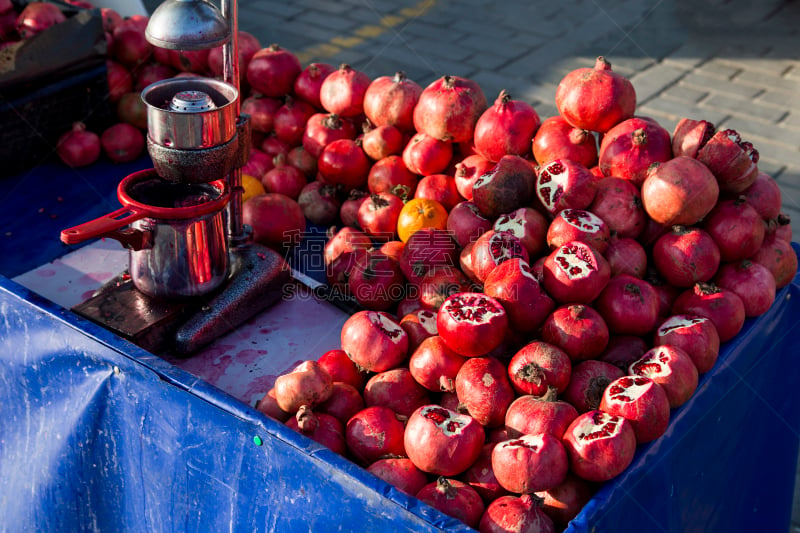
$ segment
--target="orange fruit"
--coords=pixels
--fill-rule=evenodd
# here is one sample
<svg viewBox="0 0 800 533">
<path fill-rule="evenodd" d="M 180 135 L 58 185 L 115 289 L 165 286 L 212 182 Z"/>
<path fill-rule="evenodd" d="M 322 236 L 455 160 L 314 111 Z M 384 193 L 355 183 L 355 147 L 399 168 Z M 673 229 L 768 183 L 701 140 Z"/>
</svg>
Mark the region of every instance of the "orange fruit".
<svg viewBox="0 0 800 533">
<path fill-rule="evenodd" d="M 242 202 L 247 200 L 256 195 L 264 194 L 266 191 L 260 180 L 252 175 L 246 174 L 242 174 L 242 188 L 243 186 Z"/>
<path fill-rule="evenodd" d="M 401 241 L 405 243 L 412 234 L 423 228 L 431 228 L 446 229 L 448 213 L 441 203 L 435 200 L 426 198 L 416 198 L 409 200 L 403 207 L 398 218 L 397 232 Z"/>
</svg>

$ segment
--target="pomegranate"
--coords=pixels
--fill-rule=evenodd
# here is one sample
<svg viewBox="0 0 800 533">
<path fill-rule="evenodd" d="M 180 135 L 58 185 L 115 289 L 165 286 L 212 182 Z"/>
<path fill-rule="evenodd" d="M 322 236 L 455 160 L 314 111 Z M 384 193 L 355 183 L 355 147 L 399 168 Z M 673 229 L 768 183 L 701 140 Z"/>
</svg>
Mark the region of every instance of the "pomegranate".
<svg viewBox="0 0 800 533">
<path fill-rule="evenodd" d="M 505 417 L 505 425 L 509 439 L 525 434 L 533 434 L 548 433 L 560 439 L 569 425 L 578 415 L 577 409 L 571 404 L 563 400 L 558 400 L 556 389 L 551 387 L 545 394 L 540 397 L 529 395 L 522 395 L 515 399 L 508 407 Z"/>
<path fill-rule="evenodd" d="M 368 200 L 364 201 L 359 207 L 357 215 L 358 224 L 366 234 L 378 241 L 385 242 L 395 238 L 397 223 L 404 204 L 400 198 L 388 192 L 383 192 L 370 195 Z"/>
<path fill-rule="evenodd" d="M 242 168 L 242 173 L 261 179 L 265 173 L 274 168 L 274 156 L 268 155 L 266 153 L 255 147 L 251 147 L 249 151 L 249 158 L 246 164 Z"/>
<path fill-rule="evenodd" d="M 292 93 L 295 81 L 302 71 L 302 66 L 296 55 L 276 44 L 272 44 L 259 50 L 251 57 L 246 70 L 246 78 L 252 90 L 269 97 L 279 98 Z"/>
<path fill-rule="evenodd" d="M 366 466 L 378 460 L 388 456 L 405 457 L 406 453 L 404 445 L 404 425 L 396 413 L 386 406 L 370 406 L 355 414 L 347 423 L 345 429 L 345 436 L 347 447 L 352 455 L 362 466 Z"/>
<path fill-rule="evenodd" d="M 278 139 L 273 130 L 273 132 L 264 136 L 262 141 L 259 146 L 260 150 L 272 158 L 279 155 L 283 157 L 286 157 L 290 148 L 288 144 Z"/>
<path fill-rule="evenodd" d="M 563 393 L 569 384 L 571 373 L 571 361 L 566 352 L 551 344 L 537 340 L 529 343 L 514 354 L 508 364 L 508 373 L 512 386 L 517 394 L 540 396 L 544 395 L 550 387 L 555 388 L 558 393 Z"/>
<path fill-rule="evenodd" d="M 622 274 L 612 278 L 598 297 L 593 303 L 594 308 L 601 314 L 611 333 L 643 336 L 651 332 L 657 326 L 659 300 L 655 289 L 645 280 L 626 274 Z"/>
<path fill-rule="evenodd" d="M 597 359 L 614 365 L 626 372 L 631 363 L 640 358 L 650 347 L 647 341 L 640 337 L 627 335 L 611 335 L 605 350 L 600 355 Z"/>
<path fill-rule="evenodd" d="M 296 201 L 282 194 L 266 193 L 251 198 L 242 205 L 242 215 L 243 223 L 248 225 L 253 229 L 253 240 L 279 251 L 285 248 L 289 248 L 299 243 L 306 228 L 306 221 L 302 210 Z"/>
<path fill-rule="evenodd" d="M 484 504 L 488 504 L 497 498 L 509 493 L 499 483 L 493 471 L 491 459 L 493 450 L 497 442 L 490 441 L 483 446 L 480 454 L 475 462 L 465 471 L 461 477 L 462 480 L 470 485 L 482 498 Z"/>
<path fill-rule="evenodd" d="M 339 139 L 331 142 L 324 147 L 318 158 L 318 170 L 325 182 L 339 186 L 346 190 L 366 187 L 371 163 L 358 142 L 350 139 Z"/>
<path fill-rule="evenodd" d="M 359 390 L 349 383 L 334 381 L 332 385 L 332 392 L 329 398 L 320 404 L 316 408 L 319 413 L 324 413 L 333 416 L 343 424 L 346 424 L 355 414 L 364 409 L 365 405 L 364 400 Z"/>
<path fill-rule="evenodd" d="M 459 252 L 458 245 L 448 231 L 430 227 L 418 230 L 411 235 L 406 242 L 400 260 L 400 266 L 406 278 L 410 283 L 418 285 L 426 273 L 436 266 L 456 266 L 459 262 Z"/>
<path fill-rule="evenodd" d="M 372 193 L 388 192 L 394 194 L 404 200 L 412 198 L 417 186 L 419 178 L 407 168 L 403 162 L 401 157 L 397 155 L 391 155 L 377 161 L 372 164 L 368 173 L 367 182 L 368 189 Z"/>
<path fill-rule="evenodd" d="M 648 215 L 657 223 L 664 225 L 693 225 L 705 217 L 716 204 L 719 196 L 719 188 L 716 180 L 707 167 L 698 161 L 684 156 L 679 156 L 656 166 L 650 171 L 641 188 L 643 206 Z"/>
<path fill-rule="evenodd" d="M 720 250 L 713 238 L 704 230 L 698 227 L 673 226 L 672 231 L 659 238 L 653 247 L 652 253 L 653 263 L 659 274 L 669 283 L 678 287 L 690 287 L 699 282 L 707 282 L 713 277 L 720 265 Z"/>
<path fill-rule="evenodd" d="M 459 255 L 459 265 L 462 271 L 471 281 L 477 285 L 481 285 L 475 274 L 472 267 L 472 258 L 471 253 L 474 246 L 474 242 L 469 242 L 464 246 Z"/>
<path fill-rule="evenodd" d="M 598 408 L 604 392 L 609 383 L 623 376 L 625 372 L 614 365 L 610 363 L 598 360 L 585 360 L 573 366 L 570 382 L 562 397 L 574 406 L 580 414 Z"/>
<path fill-rule="evenodd" d="M 373 126 L 367 120 L 362 127 L 363 133 L 361 138 L 364 151 L 370 158 L 376 161 L 391 155 L 401 154 L 406 144 L 406 136 L 398 129 L 393 126 Z"/>
<path fill-rule="evenodd" d="M 529 264 L 521 258 L 513 258 L 502 263 L 493 269 L 484 280 L 484 293 L 496 299 L 503 307 L 507 314 L 510 328 L 518 332 L 529 334 L 536 331 L 555 308 L 555 303 L 549 295 L 544 290 Z"/>
<path fill-rule="evenodd" d="M 314 181 L 304 185 L 301 190 L 297 198 L 297 202 L 307 220 L 314 224 L 325 226 L 334 222 L 338 215 L 340 206 L 335 187 L 318 181 Z"/>
<path fill-rule="evenodd" d="M 672 139 L 672 146 L 674 157 L 685 156 L 691 158 L 696 158 L 700 148 L 711 139 L 715 132 L 715 127 L 711 122 L 704 120 L 698 120 L 682 118 L 677 124 L 673 132 Z"/>
<path fill-rule="evenodd" d="M 775 238 L 780 238 L 790 243 L 793 242 L 792 237 L 792 233 L 791 220 L 789 215 L 785 213 L 780 213 L 776 218 L 769 221 L 768 226 L 770 229 L 770 233 L 774 234 Z"/>
<path fill-rule="evenodd" d="M 176 75 L 176 71 L 172 67 L 157 63 L 146 63 L 137 67 L 134 71 L 134 81 L 133 88 L 134 92 L 140 92 L 152 83 L 172 78 Z"/>
<path fill-rule="evenodd" d="M 610 480 L 624 471 L 633 460 L 636 448 L 636 437 L 631 423 L 621 416 L 609 414 L 599 410 L 593 410 L 579 415 L 568 428 L 562 440 L 570 460 L 571 471 L 582 478 L 591 481 L 600 482 Z"/>
<path fill-rule="evenodd" d="M 439 140 L 459 143 L 468 141 L 473 138 L 476 123 L 488 106 L 485 96 L 477 83 L 466 78 L 448 75 L 434 81 L 421 92 L 413 113 L 414 129 Z"/>
<path fill-rule="evenodd" d="M 506 410 L 516 396 L 509 380 L 505 365 L 494 357 L 473 357 L 465 361 L 456 375 L 455 384 L 456 393 L 459 401 L 471 416 L 482 425 L 488 427 L 496 427 L 503 424 Z"/>
<path fill-rule="evenodd" d="M 403 150 L 401 157 L 407 168 L 412 172 L 419 175 L 428 175 L 443 172 L 447 167 L 453 156 L 452 142 L 440 140 L 421 132 L 414 134 Z"/>
<path fill-rule="evenodd" d="M 483 533 L 500 533 L 512 531 L 544 533 L 555 533 L 556 529 L 551 519 L 541 510 L 539 502 L 534 495 L 524 494 L 518 497 L 509 495 L 499 497 L 488 505 L 479 523 L 479 530 Z"/>
<path fill-rule="evenodd" d="M 177 50 L 173 57 L 172 66 L 180 72 L 192 73 L 193 74 L 204 75 L 208 70 L 208 58 L 210 51 L 208 48 L 201 50 Z"/>
<path fill-rule="evenodd" d="M 247 85 L 247 72 L 249 63 L 252 58 L 262 47 L 260 41 L 252 34 L 246 31 L 239 30 L 238 35 L 239 77 L 241 86 Z M 212 75 L 220 79 L 224 76 L 223 67 L 224 69 L 223 47 L 219 46 L 210 50 L 207 58 L 208 68 Z"/>
<path fill-rule="evenodd" d="M 776 290 L 784 287 L 791 283 L 797 273 L 798 267 L 798 261 L 797 256 L 789 242 L 772 234 L 765 237 L 762 247 L 749 259 L 768 268 L 772 274 L 775 280 Z"/>
<path fill-rule="evenodd" d="M 775 279 L 767 267 L 758 263 L 746 259 L 741 261 L 722 264 L 714 277 L 714 282 L 718 287 L 729 290 L 739 296 L 743 303 L 746 317 L 756 317 L 768 311 L 775 299 L 776 288 Z"/>
<path fill-rule="evenodd" d="M 100 143 L 105 154 L 113 163 L 123 163 L 132 161 L 136 159 L 143 153 L 145 146 L 145 137 L 143 131 L 130 124 L 122 122 L 113 125 L 105 129 L 100 136 Z"/>
<path fill-rule="evenodd" d="M 713 367 L 718 357 L 720 344 L 720 339 L 715 326 L 708 318 L 689 315 L 673 315 L 659 325 L 654 336 L 654 346 L 670 345 L 684 350 L 689 356 L 700 374 L 707 372 Z"/>
<path fill-rule="evenodd" d="M 450 479 L 440 476 L 437 481 L 425 485 L 416 495 L 417 499 L 446 514 L 463 522 L 472 528 L 476 528 L 484 511 L 484 504 L 478 492 L 468 484 L 455 479 Z"/>
<path fill-rule="evenodd" d="M 273 129 L 277 138 L 291 146 L 301 145 L 304 134 L 305 126 L 309 118 L 316 113 L 316 109 L 310 104 L 287 95 L 282 106 L 277 109 L 274 115 Z"/>
<path fill-rule="evenodd" d="M 644 278 L 647 270 L 647 252 L 643 246 L 636 240 L 629 238 L 619 238 L 615 236 L 610 239 L 608 247 L 605 252 L 605 256 L 609 264 L 612 277 L 623 274 L 630 275 L 639 278 Z"/>
<path fill-rule="evenodd" d="M 627 180 L 613 176 L 602 178 L 596 182 L 596 195 L 588 210 L 603 220 L 611 232 L 615 232 L 618 237 L 636 239 L 645 227 L 646 215 L 643 207 L 639 190 L 634 184 Z"/>
<path fill-rule="evenodd" d="M 128 123 L 142 130 L 147 130 L 147 107 L 141 98 L 140 93 L 136 92 L 124 93 L 117 103 L 117 109 L 116 107 L 117 116 L 120 121 Z"/>
<path fill-rule="evenodd" d="M 604 221 L 590 211 L 575 209 L 565 209 L 557 214 L 550 224 L 546 236 L 547 243 L 551 250 L 558 248 L 570 241 L 578 241 L 587 243 L 600 253 L 604 254 L 609 245 L 610 231 Z"/>
<path fill-rule="evenodd" d="M 460 195 L 456 187 L 454 178 L 446 174 L 432 174 L 424 177 L 418 181 L 416 189 L 414 193 L 414 198 L 421 198 L 434 200 L 440 204 L 448 212 L 458 203 L 464 200 Z"/>
<path fill-rule="evenodd" d="M 503 155 L 490 171 L 482 175 L 473 183 L 472 192 L 472 200 L 483 216 L 494 219 L 503 214 L 509 213 L 530 203 L 533 197 L 534 187 L 536 177 L 531 164 L 519 155 Z"/>
<path fill-rule="evenodd" d="M 372 372 L 382 372 L 397 367 L 405 361 L 408 355 L 408 336 L 395 319 L 388 314 L 380 311 L 363 310 L 355 313 L 348 318 L 342 326 L 341 335 L 341 347 L 359 367 Z"/>
<path fill-rule="evenodd" d="M 325 146 L 338 139 L 349 139 L 354 140 L 357 135 L 356 129 L 352 122 L 342 118 L 338 115 L 334 114 L 317 113 L 308 119 L 304 133 L 302 144 L 308 153 L 315 158 L 319 158 Z"/>
<path fill-rule="evenodd" d="M 763 172 L 759 171 L 752 185 L 751 185 L 741 193 L 764 220 L 768 220 L 776 218 L 780 213 L 782 202 L 782 195 L 781 190 L 776 180 L 771 176 Z"/>
<path fill-rule="evenodd" d="M 406 425 L 404 436 L 405 450 L 416 467 L 425 472 L 445 476 L 454 476 L 465 471 L 480 455 L 485 436 L 483 427 L 469 415 L 462 414 L 434 404 L 420 407 L 410 416 Z"/>
<path fill-rule="evenodd" d="M 669 422 L 670 412 L 670 404 L 665 391 L 661 386 L 647 376 L 624 376 L 610 383 L 604 392 L 599 409 L 609 414 L 621 416 L 630 422 L 633 428 L 637 443 L 649 442 L 658 438 L 666 431 Z"/>
<path fill-rule="evenodd" d="M 560 159 L 545 163 L 540 167 L 536 181 L 536 194 L 543 207 L 551 216 L 564 209 L 586 209 L 593 202 L 596 192 L 596 180 L 587 168 L 575 162 Z"/>
<path fill-rule="evenodd" d="M 331 113 L 337 114 L 343 117 L 355 117 L 363 114 L 363 102 L 366 91 L 371 82 L 369 76 L 343 62 L 338 69 L 327 76 L 320 87 L 320 101 L 322 108 Z"/>
<path fill-rule="evenodd" d="M 414 132 L 413 112 L 423 88 L 405 76 L 405 72 L 399 71 L 392 76 L 381 76 L 371 81 L 364 95 L 363 109 L 365 114 L 370 121 L 377 126 L 393 126 L 404 132 Z"/>
<path fill-rule="evenodd" d="M 128 68 L 133 69 L 149 60 L 153 53 L 154 47 L 145 38 L 145 30 L 144 26 L 139 26 L 129 18 L 124 20 L 114 28 L 109 54 L 114 59 L 127 66 Z"/>
<path fill-rule="evenodd" d="M 742 140 L 738 132 L 730 128 L 722 131 L 718 131 L 698 150 L 697 159 L 708 167 L 717 179 L 721 191 L 736 193 L 742 192 L 752 185 L 756 180 L 758 173 L 757 163 L 759 159 L 759 153 L 751 143 Z"/>
<path fill-rule="evenodd" d="M 422 343 L 426 339 L 437 335 L 436 322 L 436 312 L 429 309 L 420 308 L 407 313 L 401 317 L 400 324 L 409 336 L 409 350 L 411 354 L 409 361 L 409 368 L 413 371 L 411 362 L 418 348 Z"/>
<path fill-rule="evenodd" d="M 321 412 L 317 413 L 313 412 L 309 406 L 304 405 L 300 407 L 295 416 L 287 420 L 286 425 L 292 429 L 303 434 L 318 443 L 341 455 L 345 454 L 347 450 L 345 442 L 343 424 L 334 416 Z"/>
<path fill-rule="evenodd" d="M 98 159 L 101 151 L 100 137 L 95 133 L 87 130 L 85 124 L 81 122 L 75 122 L 72 126 L 71 130 L 61 135 L 58 140 L 56 150 L 58 156 L 63 163 L 73 168 L 91 165 Z"/>
<path fill-rule="evenodd" d="M 497 162 L 505 155 L 525 156 L 530 152 L 532 140 L 541 123 L 541 118 L 531 105 L 523 101 L 512 99 L 508 91 L 502 89 L 493 105 L 484 111 L 476 122 L 474 132 L 474 144 L 476 152 L 491 161 Z"/>
<path fill-rule="evenodd" d="M 731 290 L 721 288 L 712 283 L 698 282 L 691 288 L 683 292 L 675 299 L 672 309 L 673 314 L 684 314 L 695 315 L 707 318 L 712 321 L 717 330 L 721 342 L 725 342 L 735 337 L 743 327 L 745 318 L 745 311 L 744 304 L 739 296 Z"/>
<path fill-rule="evenodd" d="M 597 141 L 594 135 L 588 130 L 573 127 L 560 114 L 548 118 L 541 124 L 532 141 L 532 152 L 536 162 L 543 163 L 558 159 L 565 159 L 574 161 L 588 168 L 595 166 L 598 161 L 598 152 Z"/>
<path fill-rule="evenodd" d="M 405 280 L 397 260 L 393 259 L 378 251 L 368 251 L 362 260 L 358 261 L 349 275 L 348 282 L 350 292 L 358 303 L 365 309 L 385 311 L 395 306 L 404 297 L 405 287 Z"/>
<path fill-rule="evenodd" d="M 349 193 L 347 198 L 341 204 L 339 216 L 343 225 L 355 228 L 359 226 L 358 219 L 358 212 L 362 204 L 369 199 L 369 195 L 367 192 L 357 189 L 352 189 Z"/>
<path fill-rule="evenodd" d="M 331 395 L 333 382 L 331 376 L 316 361 L 308 360 L 299 364 L 290 372 L 277 377 L 274 384 L 275 398 L 279 407 L 289 413 L 296 413 L 299 408 L 304 405 L 313 407 L 327 400 Z"/>
<path fill-rule="evenodd" d="M 409 360 L 408 367 L 411 374 L 418 383 L 430 391 L 455 392 L 455 378 L 466 359 L 448 347 L 437 334 L 423 340 L 412 354 Z"/>
<path fill-rule="evenodd" d="M 119 102 L 122 96 L 127 93 L 133 92 L 133 78 L 128 68 L 122 64 L 111 59 L 106 59 L 107 77 L 107 81 L 109 89 L 109 100 L 113 103 Z"/>
<path fill-rule="evenodd" d="M 563 482 L 568 470 L 568 459 L 561 439 L 548 433 L 526 434 L 516 438 L 497 443 L 492 453 L 492 468 L 497 479 L 501 486 L 510 492 L 521 494 L 527 494 L 552 488 Z"/>
<path fill-rule="evenodd" d="M 280 408 L 275 397 L 275 389 L 271 388 L 261 399 L 257 401 L 255 408 L 260 412 L 281 422 L 285 422 L 292 417 L 292 413 L 287 412 Z"/>
<path fill-rule="evenodd" d="M 365 373 L 359 369 L 357 365 L 349 358 L 344 350 L 338 349 L 333 349 L 326 352 L 317 359 L 318 364 L 330 374 L 334 382 L 343 382 L 351 385 L 359 391 L 363 389 L 366 379 Z"/>
<path fill-rule="evenodd" d="M 558 307 L 549 315 L 542 326 L 541 337 L 545 342 L 552 344 L 565 351 L 573 362 L 578 362 L 597 357 L 605 349 L 609 339 L 609 332 L 608 327 L 601 315 L 593 308 L 583 304 L 567 304 Z"/>
<path fill-rule="evenodd" d="M 366 250 L 372 247 L 372 241 L 366 234 L 357 229 L 349 227 L 343 227 L 338 230 L 332 227 L 327 234 L 328 239 L 323 250 L 325 264 L 328 265 L 334 261 L 338 256 L 347 251 L 351 251 L 358 248 Z"/>
<path fill-rule="evenodd" d="M 548 230 L 548 222 L 543 214 L 530 207 L 521 207 L 511 212 L 500 215 L 495 221 L 493 228 L 496 232 L 509 232 L 519 239 L 522 245 L 527 251 L 530 258 L 540 257 L 547 249 L 546 237 Z"/>
<path fill-rule="evenodd" d="M 593 484 L 569 472 L 562 483 L 551 489 L 535 494 L 543 499 L 541 506 L 542 511 L 552 520 L 556 528 L 566 529 L 570 521 L 575 518 L 592 497 L 596 489 Z"/>
<path fill-rule="evenodd" d="M 651 349 L 629 367 L 628 373 L 633 376 L 646 376 L 662 387 L 665 392 L 671 408 L 676 408 L 685 403 L 694 393 L 698 384 L 698 371 L 689 355 L 683 349 L 670 345 L 660 345 Z"/>
<path fill-rule="evenodd" d="M 494 163 L 477 154 L 467 156 L 455 165 L 454 174 L 458 190 L 461 196 L 472 202 L 473 196 L 472 190 L 475 182 L 483 175 L 487 173 L 494 167 Z"/>
<path fill-rule="evenodd" d="M 579 68 L 568 73 L 560 82 L 556 90 L 555 102 L 560 115 L 574 127 L 591 131 L 606 132 L 619 123 L 633 116 L 636 105 L 636 94 L 633 86 L 627 78 L 613 71 L 610 62 L 601 56 L 596 59 L 594 68 Z"/>
<path fill-rule="evenodd" d="M 411 496 L 415 496 L 424 486 L 428 484 L 428 479 L 427 475 L 416 467 L 410 459 L 406 458 L 390 458 L 379 459 L 368 466 L 367 471 L 405 493 Z"/>
<path fill-rule="evenodd" d="M 506 261 L 517 258 L 527 262 L 529 258 L 527 251 L 522 245 L 519 239 L 510 232 L 497 232 L 493 230 L 488 230 L 475 241 L 471 251 L 471 263 L 472 271 L 479 282 L 484 282 L 493 270 Z"/>
<path fill-rule="evenodd" d="M 297 200 L 304 189 L 308 184 L 305 174 L 299 169 L 287 163 L 286 158 L 282 155 L 273 157 L 274 167 L 261 176 L 260 180 L 266 191 L 266 192 L 283 194 L 293 199 Z"/>
<path fill-rule="evenodd" d="M 377 405 L 388 407 L 400 416 L 409 417 L 413 411 L 422 406 L 430 403 L 429 391 L 418 383 L 406 367 L 400 367 L 374 374 L 366 383 L 363 393 L 364 402 L 367 407 Z"/>
<path fill-rule="evenodd" d="M 644 183 L 651 165 L 668 161 L 672 158 L 671 140 L 670 133 L 651 118 L 645 117 L 633 117 L 620 122 L 604 134 L 599 151 L 599 167 L 604 176 L 615 176 L 632 181 L 636 185 L 640 187 Z"/>
<path fill-rule="evenodd" d="M 740 196 L 732 200 L 720 200 L 703 221 L 703 229 L 708 232 L 719 247 L 721 262 L 733 262 L 748 258 L 757 252 L 763 243 L 766 231 L 764 223 L 756 210 L 749 204 L 744 196 Z"/>
<path fill-rule="evenodd" d="M 438 311 L 444 301 L 455 293 L 467 291 L 471 288 L 471 284 L 464 274 L 456 267 L 441 265 L 436 265 L 426 272 L 417 286 L 420 301 L 423 307 L 434 311 Z"/>
<path fill-rule="evenodd" d="M 572 241 L 564 244 L 549 254 L 544 262 L 543 277 L 542 281 L 546 291 L 557 303 L 588 303 L 594 300 L 604 289 L 610 278 L 610 267 L 606 259 L 590 245 L 577 241 Z"/>
<path fill-rule="evenodd" d="M 476 240 L 487 231 L 492 228 L 492 221 L 481 214 L 476 206 L 471 201 L 461 201 L 450 210 L 447 219 L 447 229 L 461 248 Z"/>
<path fill-rule="evenodd" d="M 322 84 L 329 74 L 335 71 L 335 67 L 329 64 L 317 62 L 311 62 L 300 73 L 294 81 L 293 91 L 296 96 L 311 105 L 318 110 L 323 109 L 320 99 L 320 93 Z"/>
</svg>

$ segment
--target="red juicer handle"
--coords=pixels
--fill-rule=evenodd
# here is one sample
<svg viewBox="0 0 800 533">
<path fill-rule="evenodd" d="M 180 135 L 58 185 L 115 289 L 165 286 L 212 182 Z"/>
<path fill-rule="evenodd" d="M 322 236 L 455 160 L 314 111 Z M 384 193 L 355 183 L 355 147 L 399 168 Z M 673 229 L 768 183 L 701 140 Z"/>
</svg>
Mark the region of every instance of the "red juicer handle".
<svg viewBox="0 0 800 533">
<path fill-rule="evenodd" d="M 122 232 L 116 231 L 150 214 L 148 212 L 129 207 L 122 207 L 120 209 L 74 227 L 62 230 L 61 235 L 61 241 L 70 245 L 80 243 L 93 238 L 106 236 L 119 240 L 124 244 L 132 246 L 131 237 L 131 232 Z"/>
</svg>

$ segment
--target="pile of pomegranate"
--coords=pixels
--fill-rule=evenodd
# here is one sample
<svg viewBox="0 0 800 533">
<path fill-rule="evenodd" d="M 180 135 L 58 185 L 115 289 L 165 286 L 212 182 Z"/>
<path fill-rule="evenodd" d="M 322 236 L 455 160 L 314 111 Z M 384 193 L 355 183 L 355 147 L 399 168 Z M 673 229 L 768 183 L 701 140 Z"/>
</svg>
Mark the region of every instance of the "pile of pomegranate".
<svg viewBox="0 0 800 533">
<path fill-rule="evenodd" d="M 601 56 L 594 67 L 578 69 L 563 77 L 555 93 L 559 115 L 542 121 L 533 108 L 504 91 L 490 104 L 476 82 L 446 75 L 424 88 L 399 73 L 372 79 L 351 67 L 313 63 L 303 69 L 294 54 L 275 45 L 257 52 L 245 73 L 253 91 L 244 103 L 261 138 L 247 169 L 260 177 L 267 193 L 244 203 L 249 222 L 256 225 L 278 209 L 295 211 L 296 229 L 302 230 L 302 218 L 331 227 L 324 254 L 329 286 L 354 299 L 360 307 L 342 326 L 340 348 L 306 360 L 281 377 L 256 405 L 259 410 L 359 464 L 386 482 L 481 531 L 555 531 L 563 529 L 601 485 L 629 467 L 638 445 L 658 439 L 666 431 L 672 411 L 691 399 L 701 375 L 714 367 L 722 344 L 737 336 L 747 318 L 763 314 L 798 271 L 787 217 L 781 214 L 781 194 L 774 178 L 758 170 L 758 151 L 733 130 L 720 130 L 705 120 L 683 119 L 671 133 L 651 118 L 637 115 L 635 87 Z M 257 229 L 256 237 L 275 247 L 288 243 Z"/>
</svg>

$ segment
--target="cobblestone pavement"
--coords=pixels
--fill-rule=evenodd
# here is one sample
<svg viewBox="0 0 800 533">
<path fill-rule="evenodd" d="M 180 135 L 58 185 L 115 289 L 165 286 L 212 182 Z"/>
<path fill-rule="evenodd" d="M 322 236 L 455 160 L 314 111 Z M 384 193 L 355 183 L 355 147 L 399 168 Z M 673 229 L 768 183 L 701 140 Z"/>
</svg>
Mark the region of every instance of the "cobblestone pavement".
<svg viewBox="0 0 800 533">
<path fill-rule="evenodd" d="M 559 2 L 466 0 L 299 0 L 288 3 L 276 0 L 239 0 L 240 29 L 253 33 L 265 45 L 275 42 L 299 55 L 304 65 L 316 60 L 336 65 L 345 62 L 375 78 L 402 70 L 423 87 L 446 73 L 477 80 L 490 101 L 503 89 L 532 104 L 543 118 L 556 114 L 554 95 L 558 81 L 573 68 L 592 65 L 600 54 L 609 59 L 615 70 L 631 78 L 637 92 L 638 114 L 651 116 L 671 132 L 680 117 L 708 119 L 719 127 L 736 129 L 760 151 L 759 168 L 776 178 L 783 192 L 783 211 L 791 216 L 796 241 L 800 235 L 800 5 L 800 0 L 699 0 L 563 0 Z M 796 502 L 791 531 L 800 532 L 800 506 Z M 800 501 L 800 483 L 796 483 L 795 502 Z"/>
</svg>

